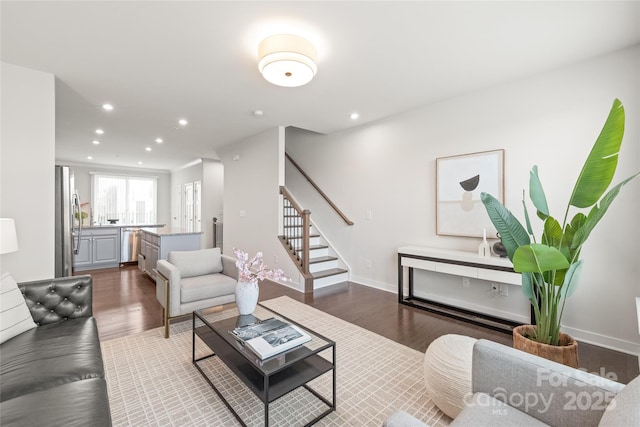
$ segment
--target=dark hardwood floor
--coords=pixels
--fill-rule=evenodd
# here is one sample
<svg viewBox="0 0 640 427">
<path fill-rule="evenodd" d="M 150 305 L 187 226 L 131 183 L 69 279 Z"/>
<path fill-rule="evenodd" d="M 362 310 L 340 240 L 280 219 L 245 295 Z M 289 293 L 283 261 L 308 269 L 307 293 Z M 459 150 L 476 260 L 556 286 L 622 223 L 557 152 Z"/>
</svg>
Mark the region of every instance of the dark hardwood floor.
<svg viewBox="0 0 640 427">
<path fill-rule="evenodd" d="M 457 334 L 489 339 L 511 346 L 512 340 L 510 335 L 414 308 L 398 304 L 397 295 L 353 283 L 344 283 L 319 290 L 313 295 L 306 295 L 279 284 L 265 281 L 260 284 L 260 301 L 285 295 L 407 346 L 423 352 L 434 339 L 445 334 Z M 162 308 L 155 296 L 155 283 L 147 276 L 142 274 L 134 264 L 120 268 L 97 270 L 80 273 L 93 275 L 94 291 L 93 313 L 97 320 L 101 339 L 106 340 L 137 333 L 146 330 L 162 326 Z M 639 374 L 638 357 L 584 343 L 579 343 L 579 359 L 581 368 L 601 375 L 614 376 L 619 382 L 627 383 Z"/>
</svg>

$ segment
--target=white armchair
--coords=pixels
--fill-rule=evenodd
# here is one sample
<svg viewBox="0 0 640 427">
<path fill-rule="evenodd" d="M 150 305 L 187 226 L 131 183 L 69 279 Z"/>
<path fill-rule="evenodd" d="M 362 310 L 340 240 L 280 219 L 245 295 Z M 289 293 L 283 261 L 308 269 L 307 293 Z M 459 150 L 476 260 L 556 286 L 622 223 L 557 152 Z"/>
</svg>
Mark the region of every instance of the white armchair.
<svg viewBox="0 0 640 427">
<path fill-rule="evenodd" d="M 219 247 L 194 251 L 170 251 L 166 260 L 158 260 L 157 264 L 156 285 L 156 297 L 163 306 L 164 316 L 165 338 L 169 338 L 169 327 L 171 319 L 189 314 L 196 310 L 212 307 L 235 302 L 235 288 L 238 276 L 235 257 L 222 255 Z"/>
</svg>

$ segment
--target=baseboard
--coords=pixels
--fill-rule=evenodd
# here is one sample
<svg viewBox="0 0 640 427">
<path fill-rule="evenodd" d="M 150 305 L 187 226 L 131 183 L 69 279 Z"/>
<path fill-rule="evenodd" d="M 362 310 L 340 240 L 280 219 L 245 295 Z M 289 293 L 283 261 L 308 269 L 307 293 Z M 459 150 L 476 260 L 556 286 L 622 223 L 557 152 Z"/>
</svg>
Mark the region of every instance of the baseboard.
<svg viewBox="0 0 640 427">
<path fill-rule="evenodd" d="M 349 281 L 373 288 L 396 294 L 397 294 L 397 284 L 390 284 L 383 282 L 376 281 L 371 279 L 357 276 L 352 276 Z"/>
<path fill-rule="evenodd" d="M 612 337 L 579 329 L 562 326 L 562 331 L 570 335 L 577 340 L 612 350 L 640 357 L 640 344 L 633 342 Z M 397 294 L 397 284 L 391 284 L 377 281 L 367 278 L 356 276 L 352 276 L 350 281 L 362 285 L 392 293 Z"/>
<path fill-rule="evenodd" d="M 613 350 L 640 357 L 640 344 L 633 342 L 600 334 L 571 327 L 562 326 L 561 331 L 568 334 L 578 341 L 587 343 Z"/>
</svg>

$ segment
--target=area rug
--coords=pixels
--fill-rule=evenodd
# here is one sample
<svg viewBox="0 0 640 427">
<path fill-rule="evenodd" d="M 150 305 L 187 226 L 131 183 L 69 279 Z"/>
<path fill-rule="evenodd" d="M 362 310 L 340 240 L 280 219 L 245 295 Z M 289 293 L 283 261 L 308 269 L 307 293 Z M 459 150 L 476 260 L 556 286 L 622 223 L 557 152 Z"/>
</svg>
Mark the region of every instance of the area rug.
<svg viewBox="0 0 640 427">
<path fill-rule="evenodd" d="M 129 336 L 102 342 L 113 426 L 236 426 L 240 425 L 191 362 L 192 345 L 191 320 L 172 324 L 170 338 L 164 339 L 160 328 Z M 446 426 L 452 421 L 434 405 L 425 390 L 423 376 L 423 360 L 424 354 L 287 297 L 280 297 L 260 303 L 266 307 L 303 325 L 336 342 L 337 375 L 337 410 L 315 424 L 321 426 L 380 426 L 387 417 L 397 410 L 402 409 L 432 426 Z M 264 423 L 263 404 L 216 358 L 209 358 L 200 365 L 223 393 L 248 426 L 258 426 Z M 276 426 L 303 425 L 327 408 L 303 387 L 270 404 L 270 424 Z M 309 384 L 326 398 L 331 398 L 331 374 L 326 374 Z M 196 346 L 197 356 L 209 354 L 207 347 L 197 338 Z M 235 308 L 208 315 L 214 318 L 236 315 Z"/>
</svg>

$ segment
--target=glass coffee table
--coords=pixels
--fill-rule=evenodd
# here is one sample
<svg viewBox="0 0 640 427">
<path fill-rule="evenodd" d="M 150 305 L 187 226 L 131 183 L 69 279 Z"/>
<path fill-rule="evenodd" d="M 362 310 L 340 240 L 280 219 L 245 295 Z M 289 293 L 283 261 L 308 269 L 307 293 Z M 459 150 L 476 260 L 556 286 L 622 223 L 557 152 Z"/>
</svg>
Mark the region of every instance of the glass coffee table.
<svg viewBox="0 0 640 427">
<path fill-rule="evenodd" d="M 192 357 L 193 363 L 233 415 L 243 426 L 247 426 L 238 413 L 240 408 L 234 408 L 229 400 L 223 394 L 231 396 L 234 390 L 225 389 L 226 382 L 216 385 L 201 365 L 207 359 L 216 357 L 264 404 L 264 425 L 269 426 L 269 404 L 302 387 L 322 402 L 319 414 L 304 425 L 312 425 L 336 409 L 336 372 L 335 367 L 336 357 L 335 342 L 277 313 L 259 305 L 252 315 L 245 316 L 233 315 L 231 311 L 211 313 L 207 310 L 198 310 L 193 312 L 193 334 Z M 295 325 L 304 330 L 312 339 L 308 342 L 266 359 L 262 360 L 251 350 L 233 336 L 230 331 L 237 327 L 274 317 Z M 331 376 L 331 400 L 327 399 L 318 391 L 313 389 L 308 383 L 326 374 Z M 212 353 L 196 358 L 196 336 L 204 343 Z"/>
</svg>

